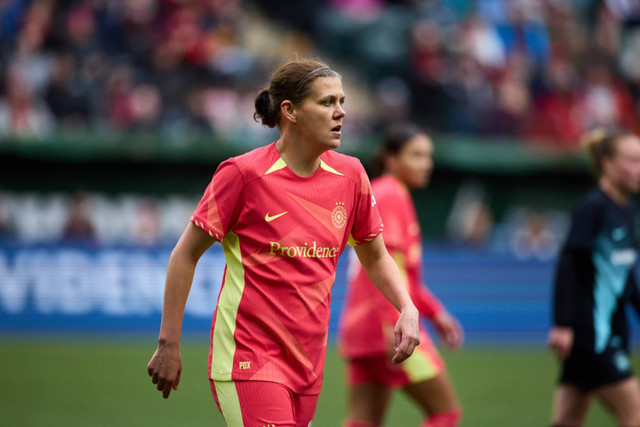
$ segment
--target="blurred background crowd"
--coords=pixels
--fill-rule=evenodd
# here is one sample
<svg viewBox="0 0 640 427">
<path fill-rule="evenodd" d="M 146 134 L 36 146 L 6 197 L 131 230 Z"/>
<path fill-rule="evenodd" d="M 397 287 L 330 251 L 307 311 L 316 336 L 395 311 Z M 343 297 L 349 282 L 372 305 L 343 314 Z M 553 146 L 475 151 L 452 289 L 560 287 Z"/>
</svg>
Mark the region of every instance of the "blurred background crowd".
<svg viewBox="0 0 640 427">
<path fill-rule="evenodd" d="M 299 2 L 247 0 L 7 0 L 0 2 L 0 135 L 45 135 L 52 132 L 155 130 L 170 135 L 232 133 L 240 144 L 261 145 L 260 128 L 250 125 L 254 96 L 273 66 L 295 53 L 301 56 L 322 55 L 344 74 L 349 87 L 350 136 L 371 132 L 391 121 L 410 118 L 435 130 L 496 136 L 517 136 L 554 145 L 574 145 L 583 131 L 598 125 L 621 125 L 637 129 L 640 110 L 640 3 L 628 0 L 304 0 Z"/>
<path fill-rule="evenodd" d="M 640 131 L 640 1 L 621 0 L 301 0 L 294 3 L 281 0 L 0 0 L 0 148 L 42 144 L 65 146 L 66 139 L 82 140 L 84 145 L 105 135 L 116 135 L 122 150 L 140 143 L 144 134 L 180 146 L 188 137 L 208 141 L 211 147 L 241 152 L 271 141 L 274 133 L 252 121 L 254 97 L 276 65 L 293 56 L 320 56 L 344 76 L 348 116 L 342 145 L 347 152 L 369 149 L 384 126 L 395 121 L 412 120 L 436 135 L 467 135 L 474 145 L 494 142 L 576 151 L 582 132 L 599 125 L 617 125 Z M 103 242 L 123 241 L 145 243 L 176 240 L 203 188 L 202 184 L 155 197 L 138 188 L 133 194 L 105 194 L 80 182 L 44 193 L 35 185 L 15 188 L 15 174 L 3 179 L 0 197 L 0 235 L 36 242 L 72 238 Z M 496 215 L 491 206 L 491 185 L 467 183 L 458 176 L 441 221 L 439 237 L 548 258 L 554 254 L 566 228 L 567 212 L 552 205 L 534 208 L 515 204 Z M 225 156 L 212 156 L 212 167 Z M 429 215 L 432 207 L 427 205 L 421 215 Z M 70 161 L 64 147 L 63 160 Z"/>
</svg>

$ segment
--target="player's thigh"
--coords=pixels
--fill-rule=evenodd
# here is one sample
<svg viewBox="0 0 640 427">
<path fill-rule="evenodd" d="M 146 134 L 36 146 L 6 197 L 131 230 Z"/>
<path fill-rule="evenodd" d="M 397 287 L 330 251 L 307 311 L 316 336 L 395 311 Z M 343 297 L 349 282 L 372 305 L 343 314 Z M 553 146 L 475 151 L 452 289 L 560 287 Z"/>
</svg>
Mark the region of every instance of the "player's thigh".
<svg viewBox="0 0 640 427">
<path fill-rule="evenodd" d="M 403 388 L 404 392 L 421 407 L 426 414 L 434 414 L 446 412 L 452 412 L 461 410 L 460 404 L 455 393 L 454 388 L 446 370 L 442 370 L 434 377 L 430 379 L 416 383 L 409 384 Z"/>
<path fill-rule="evenodd" d="M 403 389 L 423 410 L 427 414 L 433 414 L 445 412 L 459 411 L 460 407 L 451 380 L 446 372 L 445 363 L 429 337 L 421 335 L 421 342 L 412 355 L 400 365 L 406 374 L 407 382 L 402 385 Z"/>
<path fill-rule="evenodd" d="M 593 395 L 592 393 L 582 391 L 577 386 L 565 384 L 561 384 L 555 389 L 552 411 L 552 425 L 560 427 L 575 427 L 582 426 L 586 417 Z"/>
<path fill-rule="evenodd" d="M 391 392 L 391 388 L 384 384 L 374 383 L 360 383 L 348 386 L 348 418 L 355 421 L 363 421 L 370 424 L 377 425 L 382 424 L 384 417 L 390 398 Z"/>
<path fill-rule="evenodd" d="M 287 427 L 296 427 L 295 412 L 292 392 L 286 387 L 277 383 L 258 381 L 213 381 L 214 396 L 227 425 L 231 427 L 260 427 L 268 425 L 273 425 Z"/>
<path fill-rule="evenodd" d="M 636 377 L 632 377 L 613 384 L 603 386 L 595 391 L 597 395 L 608 409 L 612 412 L 621 426 L 630 427 L 640 427 L 640 385 Z"/>
<path fill-rule="evenodd" d="M 319 394 L 311 395 L 306 395 L 294 394 L 294 419 L 297 427 L 308 427 L 312 421 L 314 417 L 317 405 Z"/>
</svg>

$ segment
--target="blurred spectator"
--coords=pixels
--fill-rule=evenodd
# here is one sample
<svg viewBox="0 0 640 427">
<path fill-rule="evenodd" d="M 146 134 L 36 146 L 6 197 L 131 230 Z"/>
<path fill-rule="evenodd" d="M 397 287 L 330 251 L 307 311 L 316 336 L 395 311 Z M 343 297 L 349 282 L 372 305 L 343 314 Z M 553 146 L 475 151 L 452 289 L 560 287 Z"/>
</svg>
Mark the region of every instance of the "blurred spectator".
<svg viewBox="0 0 640 427">
<path fill-rule="evenodd" d="M 42 1 L 33 3 L 26 11 L 25 15 L 22 19 L 13 50 L 7 58 L 7 68 L 13 73 L 19 74 L 25 83 L 36 96 L 41 95 L 49 78 L 50 68 L 50 57 L 44 50 L 46 39 L 51 30 L 52 20 L 52 6 L 51 2 Z"/>
<path fill-rule="evenodd" d="M 508 57 L 514 54 L 523 53 L 537 65 L 542 65 L 548 60 L 550 49 L 549 35 L 544 21 L 542 21 L 541 12 L 537 7 L 541 2 L 516 1 L 505 3 L 509 18 L 508 21 L 497 24 L 497 31 L 504 45 Z"/>
<path fill-rule="evenodd" d="M 160 228 L 159 223 L 159 218 L 158 205 L 156 200 L 149 198 L 145 198 L 137 201 L 135 221 L 133 225 L 133 235 L 137 243 L 148 245 L 156 242 L 159 236 L 159 232 Z"/>
<path fill-rule="evenodd" d="M 0 238 L 5 238 L 12 237 L 15 233 L 15 225 L 12 223 L 8 204 L 4 201 L 4 197 L 0 197 Z"/>
<path fill-rule="evenodd" d="M 470 133 L 480 128 L 482 112 L 493 103 L 493 93 L 486 77 L 483 73 L 478 62 L 472 57 L 468 55 L 462 55 L 457 60 L 456 66 L 450 74 L 452 79 L 444 86 L 448 97 L 449 108 L 447 112 L 447 128 L 455 132 Z"/>
<path fill-rule="evenodd" d="M 573 145 L 578 143 L 584 128 L 581 118 L 581 98 L 578 88 L 578 74 L 572 63 L 564 56 L 559 55 L 553 57 L 544 71 L 543 77 L 542 88 L 534 101 L 532 111 L 527 123 L 525 132 L 527 136 L 540 140 L 549 140 L 558 143 Z"/>
<path fill-rule="evenodd" d="M 143 84 L 136 87 L 131 94 L 130 103 L 130 107 L 132 119 L 131 129 L 136 130 L 142 130 L 151 131 L 155 130 L 158 125 L 162 107 L 160 92 L 154 85 L 148 84 Z"/>
<path fill-rule="evenodd" d="M 530 212 L 526 216 L 511 235 L 511 249 L 518 257 L 524 259 L 533 258 L 543 260 L 548 260 L 556 256 L 560 243 L 560 241 L 551 228 L 550 221 L 543 212 Z"/>
<path fill-rule="evenodd" d="M 622 30 L 622 23 L 620 16 L 616 16 L 613 12 L 610 6 L 612 2 L 608 5 L 603 3 L 599 6 L 596 18 L 595 45 L 597 52 L 605 56 L 610 59 L 615 59 L 620 49 L 620 45 Z"/>
<path fill-rule="evenodd" d="M 134 86 L 134 70 L 129 64 L 123 63 L 114 68 L 109 76 L 105 86 L 105 97 L 104 99 L 109 125 L 118 130 L 125 130 L 132 125 L 134 120 L 132 108 L 131 97 Z"/>
<path fill-rule="evenodd" d="M 385 129 L 393 123 L 399 122 L 403 123 L 407 121 L 410 110 L 410 92 L 405 82 L 397 78 L 390 77 L 382 80 L 377 84 L 376 92 L 377 122 L 380 130 Z"/>
<path fill-rule="evenodd" d="M 57 121 L 61 129 L 81 129 L 86 128 L 89 120 L 90 111 L 89 104 L 89 96 L 77 73 L 77 65 L 74 56 L 68 51 L 63 51 L 55 55 L 51 78 L 50 82 L 45 94 L 45 99 Z"/>
<path fill-rule="evenodd" d="M 495 88 L 495 101 L 485 108 L 485 113 L 477 128 L 481 132 L 491 135 L 502 135 L 515 136 L 520 135 L 528 117 L 531 102 L 530 93 L 526 84 L 521 78 L 514 73 L 507 71 L 497 82 Z"/>
<path fill-rule="evenodd" d="M 489 25 L 476 16 L 472 16 L 461 23 L 459 38 L 462 48 L 475 58 L 481 66 L 487 69 L 498 69 L 504 65 L 506 61 L 506 56 L 505 47 L 495 28 Z"/>
<path fill-rule="evenodd" d="M 187 126 L 191 131 L 197 134 L 207 135 L 212 133 L 214 129 L 213 124 L 207 114 L 207 88 L 194 87 L 187 95 L 187 106 L 189 114 L 189 122 Z"/>
<path fill-rule="evenodd" d="M 121 13 L 116 19 L 122 20 L 116 23 L 116 31 L 121 24 L 121 29 L 122 49 L 128 53 L 132 58 L 136 58 L 143 66 L 145 63 L 144 59 L 151 52 L 154 42 L 154 30 L 160 7 L 160 2 L 153 0 L 124 0 Z"/>
<path fill-rule="evenodd" d="M 423 124 L 430 128 L 439 129 L 446 128 L 447 114 L 450 101 L 444 86 L 449 77 L 448 73 L 450 64 L 443 41 L 444 36 L 441 27 L 434 21 L 420 20 L 413 27 L 411 36 L 411 61 L 413 77 L 411 83 L 413 118 L 416 122 Z"/>
<path fill-rule="evenodd" d="M 95 230 L 90 213 L 89 198 L 87 194 L 83 193 L 76 193 L 70 196 L 68 211 L 68 216 L 62 232 L 62 239 L 65 241 L 90 243 L 95 241 L 96 235 Z"/>
<path fill-rule="evenodd" d="M 585 84 L 583 96 L 584 120 L 584 129 L 590 129 L 600 126 L 621 126 L 625 128 L 631 128 L 634 124 L 634 118 L 633 114 L 634 106 L 633 100 L 625 87 L 602 58 L 594 58 L 587 66 L 585 72 Z"/>
<path fill-rule="evenodd" d="M 492 237 L 494 225 L 494 221 L 493 214 L 486 200 L 487 196 L 486 191 L 483 185 L 477 182 L 470 181 L 462 184 L 458 189 L 447 222 L 447 232 L 452 241 L 472 247 L 482 247 L 489 243 Z"/>
<path fill-rule="evenodd" d="M 100 47 L 96 32 L 96 13 L 90 2 L 80 2 L 70 7 L 65 16 L 65 24 L 66 36 L 65 41 L 68 46 L 74 53 L 77 60 L 81 62 L 90 54 L 100 49 Z"/>
<path fill-rule="evenodd" d="M 18 72 L 18 70 L 10 70 L 6 77 L 5 86 L 5 97 L 0 99 L 0 136 L 15 135 L 29 137 L 37 137 L 42 136 L 53 130 L 54 126 L 54 122 L 50 112 L 46 105 L 34 92 L 26 76 Z"/>
</svg>

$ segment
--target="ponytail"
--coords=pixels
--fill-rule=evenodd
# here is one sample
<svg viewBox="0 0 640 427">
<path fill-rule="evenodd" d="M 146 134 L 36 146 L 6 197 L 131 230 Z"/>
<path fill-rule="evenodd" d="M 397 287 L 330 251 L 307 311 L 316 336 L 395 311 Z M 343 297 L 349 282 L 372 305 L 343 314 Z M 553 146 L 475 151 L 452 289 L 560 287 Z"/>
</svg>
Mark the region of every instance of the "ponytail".
<svg viewBox="0 0 640 427">
<path fill-rule="evenodd" d="M 610 158 L 615 156 L 616 152 L 616 144 L 619 139 L 630 134 L 629 132 L 619 129 L 611 129 L 600 127 L 587 132 L 582 138 L 582 144 L 587 152 L 591 163 L 592 170 L 597 179 L 603 174 L 602 165 L 603 158 Z"/>
</svg>

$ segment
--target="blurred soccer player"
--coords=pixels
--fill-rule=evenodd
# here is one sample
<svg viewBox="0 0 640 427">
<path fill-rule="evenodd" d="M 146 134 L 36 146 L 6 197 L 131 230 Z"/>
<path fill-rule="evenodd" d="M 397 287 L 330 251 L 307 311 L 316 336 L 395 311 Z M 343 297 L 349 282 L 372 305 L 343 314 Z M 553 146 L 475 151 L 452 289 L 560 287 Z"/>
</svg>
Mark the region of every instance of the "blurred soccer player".
<svg viewBox="0 0 640 427">
<path fill-rule="evenodd" d="M 420 343 L 413 355 L 400 365 L 390 365 L 387 355 L 394 347 L 393 326 L 398 319 L 397 312 L 374 287 L 360 264 L 355 261 L 351 268 L 347 298 L 341 319 L 340 338 L 340 352 L 347 360 L 347 377 L 349 392 L 348 419 L 344 422 L 347 427 L 381 426 L 393 387 L 401 388 L 421 407 L 427 417 L 422 426 L 452 427 L 457 425 L 461 417 L 461 409 L 443 362 L 425 330 L 421 328 Z M 383 235 L 386 246 L 402 273 L 408 290 L 420 313 L 431 321 L 448 346 L 455 349 L 462 345 L 463 335 L 460 325 L 422 283 L 421 261 L 422 255 L 421 236 L 416 212 L 409 190 L 426 187 L 431 176 L 433 145 L 429 137 L 411 125 L 395 125 L 386 134 L 380 159 L 383 175 L 371 183 L 377 205 L 385 225 Z"/>
<path fill-rule="evenodd" d="M 340 144 L 345 99 L 340 76 L 324 64 L 311 60 L 294 60 L 280 67 L 272 76 L 269 87 L 256 96 L 254 117 L 268 127 L 280 127 L 280 137 L 276 142 L 223 162 L 219 167 L 172 254 L 168 266 L 159 345 L 148 366 L 148 373 L 166 399 L 178 385 L 181 372 L 179 345 L 184 309 L 198 258 L 217 240 L 222 243 L 227 265 L 212 324 L 209 375 L 214 398 L 227 424 L 231 426 L 308 426 L 313 417 L 322 382 L 330 309 L 330 292 L 334 281 L 338 257 L 348 244 L 352 245 L 368 273 L 381 291 L 401 314 L 395 326 L 396 348 L 391 360 L 398 364 L 410 356 L 419 341 L 418 312 L 403 285 L 402 276 L 385 248 L 381 234 L 382 224 L 365 171 L 357 159 L 333 152 Z"/>
<path fill-rule="evenodd" d="M 575 212 L 570 231 L 557 264 L 554 301 L 554 325 L 550 330 L 548 342 L 563 364 L 553 403 L 552 425 L 565 427 L 582 426 L 593 398 L 598 398 L 622 426 L 640 426 L 640 387 L 637 379 L 633 376 L 629 361 L 629 340 L 625 308 L 629 301 L 640 314 L 640 297 L 633 271 L 637 259 L 636 210 L 630 196 L 640 191 L 640 138 L 627 132 L 598 129 L 587 135 L 585 141 L 598 181 L 598 187 L 589 193 Z"/>
</svg>

